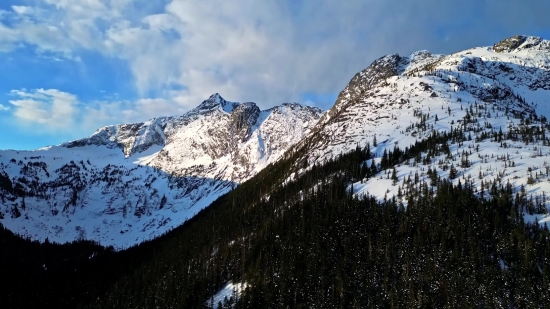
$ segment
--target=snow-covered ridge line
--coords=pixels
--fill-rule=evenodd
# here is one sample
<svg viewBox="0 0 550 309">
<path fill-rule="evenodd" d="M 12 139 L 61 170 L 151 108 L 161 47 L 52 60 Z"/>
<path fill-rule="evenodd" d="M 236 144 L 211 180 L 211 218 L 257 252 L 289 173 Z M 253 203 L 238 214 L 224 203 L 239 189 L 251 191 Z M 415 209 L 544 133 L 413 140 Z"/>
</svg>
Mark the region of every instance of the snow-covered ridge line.
<svg viewBox="0 0 550 309">
<path fill-rule="evenodd" d="M 412 103 L 405 106 L 411 106 L 418 102 L 421 108 L 429 99 L 445 103 L 457 98 L 446 94 L 441 97 L 440 92 L 460 92 L 469 96 L 469 98 L 463 96 L 459 99 L 483 102 L 503 99 L 503 95 L 508 96 L 513 95 L 521 99 L 522 108 L 536 108 L 536 112 L 547 117 L 550 116 L 550 55 L 549 41 L 534 37 L 525 37 L 525 42 L 536 41 L 538 45 L 525 45 L 523 49 L 515 49 L 510 53 L 494 51 L 493 47 L 480 47 L 462 51 L 449 55 L 433 55 L 426 51 L 416 52 L 407 57 L 393 54 L 377 59 L 367 68 L 356 74 L 340 94 L 334 107 L 327 113 L 313 131 L 321 133 L 325 145 L 335 138 L 341 140 L 337 135 L 348 136 L 349 134 L 340 132 L 334 137 L 327 133 L 330 129 L 324 127 L 328 125 L 334 128 L 336 122 L 349 129 L 347 121 L 356 122 L 362 118 L 357 115 L 367 112 L 374 114 L 386 114 L 386 110 L 404 109 L 404 102 Z M 359 137 L 351 140 L 344 148 L 351 150 L 359 142 L 364 145 L 367 139 Z M 450 85 L 439 91 L 430 91 L 433 85 Z M 374 132 L 373 122 L 363 126 L 370 132 Z M 434 75 L 435 72 L 446 77 L 439 78 L 434 76 L 420 80 L 423 76 Z M 383 104 L 379 103 L 377 97 L 388 97 Z M 393 114 L 402 115 L 411 111 L 397 111 Z M 395 84 L 396 78 L 399 82 L 400 86 Z M 378 115 L 374 117 L 390 117 Z M 410 79 L 409 84 L 404 84 Z"/>
</svg>

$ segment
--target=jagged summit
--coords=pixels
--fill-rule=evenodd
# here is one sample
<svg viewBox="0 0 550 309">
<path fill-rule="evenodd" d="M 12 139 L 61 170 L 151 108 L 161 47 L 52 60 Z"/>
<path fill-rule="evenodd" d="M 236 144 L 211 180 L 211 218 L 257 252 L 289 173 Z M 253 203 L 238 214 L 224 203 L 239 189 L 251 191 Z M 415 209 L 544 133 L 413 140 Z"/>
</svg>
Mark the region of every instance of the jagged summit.
<svg viewBox="0 0 550 309">
<path fill-rule="evenodd" d="M 211 95 L 208 99 L 204 100 L 196 109 L 197 110 L 210 110 L 217 107 L 221 108 L 224 111 L 228 113 L 232 112 L 234 108 L 235 108 L 240 105 L 240 103 L 227 101 L 218 93 L 216 93 Z"/>
<path fill-rule="evenodd" d="M 506 53 L 519 52 L 523 50 L 533 49 L 534 50 L 550 50 L 550 41 L 544 39 L 539 37 L 533 36 L 519 35 L 518 35 L 505 39 L 494 45 L 492 48 L 495 52 L 500 53 Z"/>
<path fill-rule="evenodd" d="M 405 57 L 395 53 L 378 58 L 369 66 L 355 75 L 340 93 L 335 104 L 323 118 L 320 124 L 326 123 L 330 118 L 337 117 L 345 109 L 361 101 L 369 90 L 385 84 L 389 78 L 399 76 L 414 76 L 426 71 L 431 72 L 435 70 L 452 70 L 465 72 L 491 79 L 492 86 L 484 90 L 476 87 L 477 96 L 481 99 L 488 99 L 493 95 L 488 92 L 501 90 L 510 93 L 521 94 L 526 102 L 537 104 L 541 113 L 550 116 L 550 102 L 545 94 L 539 90 L 550 90 L 550 41 L 534 36 L 515 36 L 503 40 L 491 47 L 474 48 L 449 55 L 436 55 L 425 50 L 417 51 Z M 522 88 L 528 87 L 527 92 Z M 319 127 L 313 129 L 318 132 Z M 498 81 L 498 85 L 493 84 Z"/>
<path fill-rule="evenodd" d="M 262 121 L 259 117 L 263 113 L 276 113 L 288 109 L 298 113 L 308 113 L 312 115 L 319 115 L 323 112 L 315 107 L 304 106 L 297 103 L 284 103 L 279 106 L 275 106 L 262 112 L 255 102 L 238 103 L 225 100 L 219 93 L 215 93 L 191 110 L 180 116 L 158 117 L 144 122 L 116 125 L 111 125 L 100 128 L 88 137 L 60 144 L 59 146 L 68 148 L 81 147 L 93 145 L 98 146 L 105 146 L 111 149 L 121 149 L 126 157 L 141 153 L 153 146 L 165 146 L 168 136 L 180 129 L 204 117 L 215 117 L 224 118 L 228 116 L 232 119 L 233 125 L 227 128 L 227 132 L 218 132 L 222 135 L 240 133 L 245 134 L 239 138 L 245 140 L 245 136 L 249 136 L 252 128 Z M 308 126 L 313 124 L 308 122 Z"/>
<path fill-rule="evenodd" d="M 417 71 L 431 63 L 433 63 L 440 59 L 444 55 L 435 55 L 426 50 L 422 50 L 413 53 L 407 57 L 401 56 L 396 53 L 384 56 L 376 60 L 366 68 L 355 75 L 344 89 L 340 93 L 335 104 L 323 118 L 322 123 L 335 116 L 347 106 L 358 102 L 357 99 L 362 97 L 366 92 L 388 78 L 394 76 L 406 74 Z"/>
</svg>

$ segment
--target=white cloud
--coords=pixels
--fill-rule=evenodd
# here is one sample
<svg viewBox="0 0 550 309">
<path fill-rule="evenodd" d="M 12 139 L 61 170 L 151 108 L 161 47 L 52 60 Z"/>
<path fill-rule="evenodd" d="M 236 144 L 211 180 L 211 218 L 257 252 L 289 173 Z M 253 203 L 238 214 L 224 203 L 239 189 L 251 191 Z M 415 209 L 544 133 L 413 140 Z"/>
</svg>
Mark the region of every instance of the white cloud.
<svg viewBox="0 0 550 309">
<path fill-rule="evenodd" d="M 12 8 L 14 12 L 20 15 L 31 14 L 35 12 L 34 8 L 29 6 L 17 6 L 15 4 Z"/>
<path fill-rule="evenodd" d="M 90 121 L 121 121 L 142 119 L 184 111 L 195 106 L 212 93 L 218 92 L 228 99 L 239 101 L 256 101 L 263 107 L 288 101 L 299 101 L 304 93 L 331 94 L 340 91 L 354 74 L 368 65 L 376 58 L 391 52 L 407 53 L 426 48 L 435 52 L 449 52 L 473 46 L 493 43 L 502 38 L 531 29 L 548 29 L 550 21 L 544 14 L 550 9 L 550 1 L 537 1 L 528 6 L 521 2 L 488 0 L 482 1 L 466 0 L 461 5 L 433 0 L 413 1 L 390 0 L 352 1 L 320 0 L 316 1 L 196 0 L 166 0 L 162 1 L 130 0 L 37 0 L 35 6 L 16 6 L 0 14 L 0 52 L 13 51 L 24 43 L 35 47 L 39 54 L 47 54 L 50 59 L 79 61 L 79 51 L 89 50 L 126 61 L 132 73 L 137 91 L 144 98 L 154 95 L 158 99 L 145 99 L 129 102 L 120 100 L 87 102 L 79 111 L 88 110 Z M 20 119 L 48 119 L 53 114 L 50 94 L 45 98 L 23 97 L 15 110 L 20 112 Z M 35 92 L 30 95 L 46 95 Z"/>
<path fill-rule="evenodd" d="M 128 1 L 120 0 L 105 1 L 101 0 L 38 0 L 35 6 L 12 6 L 10 11 L 4 11 L 0 19 L 0 52 L 12 51 L 20 47 L 23 43 L 35 46 L 39 53 L 45 52 L 54 53 L 71 60 L 80 59 L 72 55 L 83 49 L 87 49 L 100 51 L 104 48 L 103 39 L 105 27 L 122 18 L 121 13 Z"/>
<path fill-rule="evenodd" d="M 0 52 L 9 52 L 15 49 L 16 48 L 17 38 L 17 32 L 14 30 L 1 24 L 0 25 Z"/>
<path fill-rule="evenodd" d="M 79 112 L 80 125 L 89 131 L 94 130 L 103 125 L 139 122 L 145 120 L 144 115 L 148 115 L 145 118 L 149 118 L 149 115 L 162 116 L 169 116 L 177 114 L 182 114 L 184 111 L 173 102 L 165 99 L 154 99 L 149 98 L 145 99 L 140 99 L 136 101 L 112 100 L 95 101 L 82 104 L 82 108 Z"/>
<path fill-rule="evenodd" d="M 75 95 L 64 92 L 54 89 L 38 89 L 31 92 L 27 92 L 23 90 L 14 90 L 10 93 L 18 99 L 8 101 L 14 108 L 13 114 L 19 119 L 28 123 L 43 125 L 46 129 L 65 129 L 74 126 L 77 113 L 77 107 L 78 101 Z"/>
<path fill-rule="evenodd" d="M 23 89 L 20 90 L 11 90 L 10 95 L 16 98 L 9 101 L 12 108 L 0 104 L 0 111 L 11 111 L 20 125 L 39 129 L 43 132 L 55 133 L 60 132 L 76 137 L 84 136 L 105 125 L 136 122 L 143 121 L 144 115 L 167 116 L 184 113 L 183 109 L 172 101 L 164 99 L 140 99 L 136 101 L 128 101 L 120 100 L 81 102 L 76 95 L 55 89 L 37 89 L 28 91 Z"/>
<path fill-rule="evenodd" d="M 79 120 L 80 118 L 80 129 L 89 133 L 104 125 L 124 123 L 130 123 L 135 121 L 135 112 L 130 110 L 131 106 L 131 102 L 121 101 L 95 101 L 87 104 L 80 111 Z"/>
</svg>

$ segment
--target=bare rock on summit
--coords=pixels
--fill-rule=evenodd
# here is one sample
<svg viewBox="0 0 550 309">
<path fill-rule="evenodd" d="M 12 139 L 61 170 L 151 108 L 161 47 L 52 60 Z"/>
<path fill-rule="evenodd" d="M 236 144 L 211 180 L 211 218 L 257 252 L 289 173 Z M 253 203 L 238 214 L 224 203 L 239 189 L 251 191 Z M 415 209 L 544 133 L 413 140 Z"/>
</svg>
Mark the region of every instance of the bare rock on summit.
<svg viewBox="0 0 550 309">
<path fill-rule="evenodd" d="M 524 36 L 517 35 L 503 40 L 493 46 L 493 50 L 496 52 L 500 53 L 505 52 L 511 52 L 522 44 L 524 43 L 527 38 L 528 37 Z"/>
</svg>

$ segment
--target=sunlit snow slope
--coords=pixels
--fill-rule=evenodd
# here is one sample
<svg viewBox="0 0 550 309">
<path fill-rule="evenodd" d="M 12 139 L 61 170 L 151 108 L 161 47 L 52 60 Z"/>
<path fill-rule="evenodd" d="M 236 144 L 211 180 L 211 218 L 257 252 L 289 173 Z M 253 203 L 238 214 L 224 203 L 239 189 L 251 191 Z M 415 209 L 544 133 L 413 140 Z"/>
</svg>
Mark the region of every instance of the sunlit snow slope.
<svg viewBox="0 0 550 309">
<path fill-rule="evenodd" d="M 510 184 L 516 193 L 522 194 L 526 199 L 532 198 L 538 211 L 526 211 L 525 218 L 542 222 L 550 220 L 544 213 L 548 207 L 546 196 L 550 195 L 550 150 L 546 136 L 549 129 L 546 119 L 550 116 L 550 42 L 536 37 L 518 36 L 501 41 L 491 47 L 479 47 L 448 55 L 433 55 L 426 51 L 417 52 L 407 57 L 392 54 L 381 58 L 355 76 L 340 94 L 334 107 L 325 114 L 310 136 L 298 145 L 307 148 L 304 158 L 309 164 L 317 163 L 369 144 L 372 152 L 376 154 L 375 164 L 379 165 L 385 150 L 389 151 L 397 147 L 403 149 L 438 132 L 458 132 L 459 138 L 449 139 L 446 146 L 441 144 L 437 153 L 424 153 L 421 157 L 404 162 L 396 167 L 398 181 L 391 180 L 392 168 L 383 171 L 373 178 L 353 183 L 353 190 L 357 195 L 372 194 L 380 198 L 397 196 L 399 189 L 405 194 L 410 187 L 429 180 L 427 171 L 436 170 L 437 177 L 448 178 L 451 166 L 457 169 L 459 175 L 452 182 L 471 183 L 481 195 L 488 196 L 488 183 Z"/>
<path fill-rule="evenodd" d="M 286 104 L 262 111 L 253 103 L 238 103 L 226 101 L 216 93 L 196 108 L 181 116 L 156 118 L 143 123 L 117 125 L 101 128 L 90 137 L 34 151 L 0 151 L 0 223 L 9 229 L 31 239 L 65 242 L 80 239 L 88 239 L 119 248 L 125 248 L 145 240 L 153 238 L 179 225 L 237 184 L 251 177 L 267 165 L 277 160 L 289 147 L 303 138 L 322 115 L 321 110 L 296 104 Z"/>
</svg>

